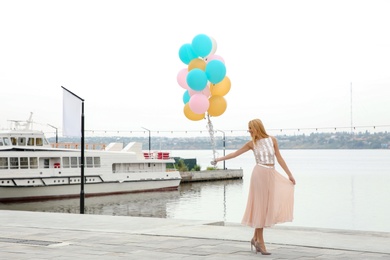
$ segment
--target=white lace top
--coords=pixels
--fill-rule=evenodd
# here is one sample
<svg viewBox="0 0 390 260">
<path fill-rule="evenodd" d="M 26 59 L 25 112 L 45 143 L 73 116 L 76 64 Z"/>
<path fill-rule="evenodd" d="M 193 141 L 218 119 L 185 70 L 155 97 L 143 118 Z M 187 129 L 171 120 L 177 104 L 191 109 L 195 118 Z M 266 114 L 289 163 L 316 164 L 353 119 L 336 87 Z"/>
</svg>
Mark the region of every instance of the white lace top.
<svg viewBox="0 0 390 260">
<path fill-rule="evenodd" d="M 256 141 L 256 143 L 254 143 L 254 150 L 253 150 L 255 158 L 257 164 L 275 164 L 275 152 L 272 139 L 271 137 L 267 137 Z"/>
</svg>

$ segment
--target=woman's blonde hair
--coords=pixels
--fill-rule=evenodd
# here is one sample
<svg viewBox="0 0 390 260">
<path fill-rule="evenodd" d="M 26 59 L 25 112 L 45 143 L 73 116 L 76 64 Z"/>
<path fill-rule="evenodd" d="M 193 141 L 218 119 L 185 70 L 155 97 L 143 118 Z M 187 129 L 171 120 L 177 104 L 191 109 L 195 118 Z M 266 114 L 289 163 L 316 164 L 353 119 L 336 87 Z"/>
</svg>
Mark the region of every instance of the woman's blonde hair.
<svg viewBox="0 0 390 260">
<path fill-rule="evenodd" d="M 254 142 L 262 138 L 264 138 L 269 137 L 261 120 L 259 119 L 254 119 L 250 121 L 249 120 L 248 126 L 252 131 L 252 139 Z"/>
</svg>

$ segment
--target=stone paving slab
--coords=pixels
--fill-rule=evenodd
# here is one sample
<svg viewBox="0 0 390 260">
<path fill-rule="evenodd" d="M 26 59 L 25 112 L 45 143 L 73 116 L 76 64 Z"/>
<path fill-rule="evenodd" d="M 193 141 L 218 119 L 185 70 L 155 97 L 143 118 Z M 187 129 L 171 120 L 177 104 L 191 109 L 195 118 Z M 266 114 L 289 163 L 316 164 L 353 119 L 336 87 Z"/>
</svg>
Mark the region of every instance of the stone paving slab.
<svg viewBox="0 0 390 260">
<path fill-rule="evenodd" d="M 280 226 L 264 230 L 268 249 L 273 255 L 265 256 L 251 252 L 249 241 L 253 233 L 253 229 L 232 223 L 152 218 L 90 215 L 16 211 L 0 211 L 0 259 L 132 259 L 282 259 L 390 259 L 390 233 L 304 228 Z"/>
</svg>

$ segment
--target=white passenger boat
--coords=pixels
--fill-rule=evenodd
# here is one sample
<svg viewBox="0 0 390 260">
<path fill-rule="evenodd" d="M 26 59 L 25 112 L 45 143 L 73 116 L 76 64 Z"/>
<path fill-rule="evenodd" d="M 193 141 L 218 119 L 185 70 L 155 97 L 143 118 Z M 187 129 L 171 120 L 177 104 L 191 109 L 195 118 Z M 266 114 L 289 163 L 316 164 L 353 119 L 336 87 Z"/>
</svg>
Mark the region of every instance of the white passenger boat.
<svg viewBox="0 0 390 260">
<path fill-rule="evenodd" d="M 14 121 L 10 130 L 0 130 L 0 202 L 65 198 L 76 197 L 80 196 L 81 178 L 81 149 L 76 149 L 52 147 L 42 131 L 32 130 L 31 116 L 26 122 Z M 92 196 L 163 190 L 177 190 L 181 180 L 180 174 L 174 167 L 175 160 L 170 158 L 168 153 L 157 152 L 152 154 L 142 152 L 142 143 L 133 142 L 124 147 L 123 143 L 111 143 L 102 150 L 84 150 L 84 189 L 85 197 Z"/>
</svg>

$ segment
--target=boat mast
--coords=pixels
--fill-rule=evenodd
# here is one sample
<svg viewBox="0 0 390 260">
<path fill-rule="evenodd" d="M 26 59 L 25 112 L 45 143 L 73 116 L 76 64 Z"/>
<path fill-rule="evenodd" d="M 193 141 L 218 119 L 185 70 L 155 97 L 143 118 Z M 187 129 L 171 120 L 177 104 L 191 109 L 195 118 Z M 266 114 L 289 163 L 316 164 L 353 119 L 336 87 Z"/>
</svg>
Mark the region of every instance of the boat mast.
<svg viewBox="0 0 390 260">
<path fill-rule="evenodd" d="M 33 122 L 32 120 L 33 112 L 30 112 L 30 116 L 29 119 L 26 120 L 25 130 L 32 130 L 32 126 Z"/>
<path fill-rule="evenodd" d="M 352 102 L 352 81 L 350 84 L 350 116 L 351 132 L 351 136 L 353 133 L 353 117 Z"/>
</svg>

